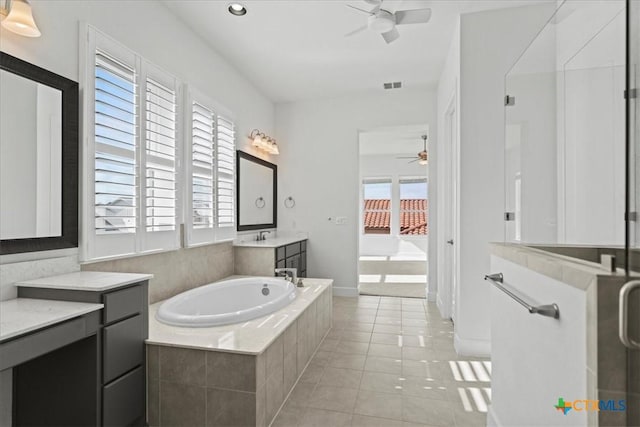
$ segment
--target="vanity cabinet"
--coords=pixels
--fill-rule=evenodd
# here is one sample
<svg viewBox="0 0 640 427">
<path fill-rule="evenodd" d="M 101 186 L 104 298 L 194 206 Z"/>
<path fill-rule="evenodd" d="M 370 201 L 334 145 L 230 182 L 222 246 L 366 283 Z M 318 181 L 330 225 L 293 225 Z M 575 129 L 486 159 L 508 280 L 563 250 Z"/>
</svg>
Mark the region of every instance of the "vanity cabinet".
<svg viewBox="0 0 640 427">
<path fill-rule="evenodd" d="M 298 273 L 298 277 L 307 277 L 307 240 L 293 243 L 275 248 L 275 258 L 276 264 L 275 268 L 296 268 Z"/>
<path fill-rule="evenodd" d="M 98 327 L 97 381 L 98 409 L 97 424 L 107 426 L 145 425 L 145 394 L 146 390 L 145 341 L 148 336 L 148 280 L 142 280 L 121 286 L 98 290 L 40 287 L 33 284 L 24 287 L 19 284 L 18 293 L 20 298 L 29 298 L 100 303 L 104 305 Z"/>
</svg>

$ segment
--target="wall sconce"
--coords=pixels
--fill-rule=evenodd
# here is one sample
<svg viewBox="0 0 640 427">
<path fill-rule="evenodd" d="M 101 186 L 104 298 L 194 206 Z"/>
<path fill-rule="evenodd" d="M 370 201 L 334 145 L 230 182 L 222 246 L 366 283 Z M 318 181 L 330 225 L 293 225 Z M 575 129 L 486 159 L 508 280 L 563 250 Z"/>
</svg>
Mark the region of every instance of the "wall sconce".
<svg viewBox="0 0 640 427">
<path fill-rule="evenodd" d="M 279 149 L 275 139 L 270 137 L 256 129 L 254 129 L 251 133 L 249 137 L 253 142 L 252 143 L 253 146 L 266 152 L 273 155 L 279 155 Z"/>
<path fill-rule="evenodd" d="M 0 7 L 0 18 L 4 17 L 1 23 L 2 26 L 8 30 L 17 34 L 27 37 L 40 37 L 41 33 L 34 20 L 30 3 L 26 0 L 4 0 L 4 8 Z"/>
</svg>

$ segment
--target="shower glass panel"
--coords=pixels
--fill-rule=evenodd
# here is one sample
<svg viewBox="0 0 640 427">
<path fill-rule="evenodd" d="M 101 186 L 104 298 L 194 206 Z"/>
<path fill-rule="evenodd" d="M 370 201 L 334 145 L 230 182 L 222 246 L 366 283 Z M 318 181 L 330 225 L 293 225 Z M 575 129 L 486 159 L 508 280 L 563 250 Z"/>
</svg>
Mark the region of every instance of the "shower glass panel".
<svg viewBox="0 0 640 427">
<path fill-rule="evenodd" d="M 628 89 L 635 92 L 628 98 L 628 120 L 629 174 L 628 207 L 629 214 L 628 223 L 628 262 L 632 271 L 640 272 L 640 1 L 630 1 L 628 15 L 629 28 L 628 33 Z"/>
<path fill-rule="evenodd" d="M 564 1 L 505 77 L 505 212 L 505 235 L 507 241 L 544 245 L 583 245 L 601 247 L 623 247 L 625 243 L 625 100 L 623 96 L 625 86 L 626 4 L 624 0 Z"/>
</svg>

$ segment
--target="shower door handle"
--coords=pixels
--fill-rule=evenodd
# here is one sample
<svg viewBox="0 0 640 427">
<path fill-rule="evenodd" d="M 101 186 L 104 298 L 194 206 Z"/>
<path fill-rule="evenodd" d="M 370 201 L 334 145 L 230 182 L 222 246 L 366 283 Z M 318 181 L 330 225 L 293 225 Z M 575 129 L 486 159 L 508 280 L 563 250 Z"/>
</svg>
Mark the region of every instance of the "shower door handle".
<svg viewBox="0 0 640 427">
<path fill-rule="evenodd" d="M 640 350 L 640 343 L 633 340 L 629 335 L 628 327 L 629 321 L 629 296 L 631 292 L 637 289 L 640 289 L 640 280 L 635 280 L 627 282 L 621 289 L 619 296 L 619 337 L 622 343 L 628 348 L 634 350 Z"/>
</svg>

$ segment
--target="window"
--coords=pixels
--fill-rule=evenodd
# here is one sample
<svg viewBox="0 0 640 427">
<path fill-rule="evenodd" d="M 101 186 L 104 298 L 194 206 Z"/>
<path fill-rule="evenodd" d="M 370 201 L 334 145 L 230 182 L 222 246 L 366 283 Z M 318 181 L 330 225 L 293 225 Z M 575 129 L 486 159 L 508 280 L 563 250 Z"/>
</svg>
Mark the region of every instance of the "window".
<svg viewBox="0 0 640 427">
<path fill-rule="evenodd" d="M 189 196 L 186 223 L 187 245 L 191 246 L 232 239 L 235 235 L 235 125 L 228 115 L 223 115 L 221 107 L 214 107 L 214 103 L 202 95 L 192 90 L 189 95 L 188 105 L 190 110 L 190 135 L 187 142 L 190 161 L 187 169 L 188 192 Z"/>
<path fill-rule="evenodd" d="M 391 209 L 392 187 L 390 179 L 367 179 L 363 181 L 363 188 L 364 196 L 363 201 L 364 207 L 363 218 L 364 234 L 378 234 L 387 235 L 391 234 Z"/>
<path fill-rule="evenodd" d="M 87 180 L 85 197 L 92 201 L 90 211 L 85 211 L 85 246 L 83 252 L 85 259 L 92 259 L 162 250 L 175 249 L 180 244 L 177 225 L 178 103 L 179 82 L 173 77 L 89 26 L 88 37 L 85 86 L 86 100 L 86 128 L 88 144 L 84 173 Z"/>
<path fill-rule="evenodd" d="M 400 200 L 400 235 L 427 235 L 428 231 L 427 216 L 427 199 L 428 195 L 427 180 L 424 178 L 418 178 L 414 179 L 408 178 L 402 178 L 399 180 Z"/>
</svg>

